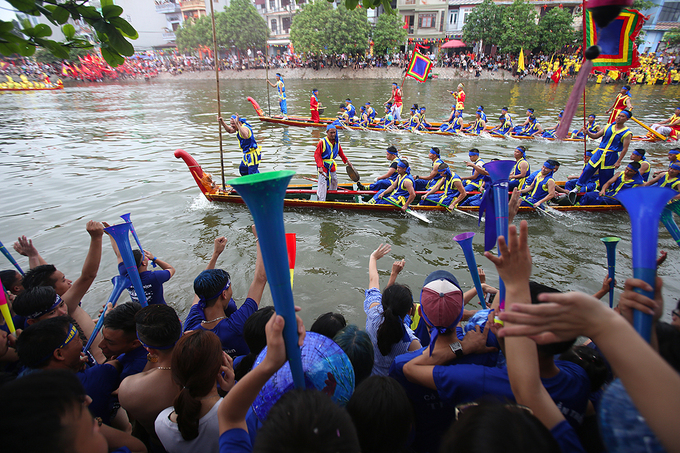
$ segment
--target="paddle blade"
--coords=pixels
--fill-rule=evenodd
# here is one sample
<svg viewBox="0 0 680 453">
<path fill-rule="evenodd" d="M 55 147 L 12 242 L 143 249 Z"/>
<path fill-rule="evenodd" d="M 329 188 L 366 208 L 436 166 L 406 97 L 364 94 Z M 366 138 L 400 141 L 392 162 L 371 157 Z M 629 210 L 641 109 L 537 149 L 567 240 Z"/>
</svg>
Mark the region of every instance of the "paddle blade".
<svg viewBox="0 0 680 453">
<path fill-rule="evenodd" d="M 407 209 L 406 212 L 407 213 L 420 220 L 429 224 L 431 221 L 426 217 L 422 214 L 416 212 L 410 209 Z"/>
<path fill-rule="evenodd" d="M 353 182 L 359 182 L 360 178 L 359 174 L 358 173 L 354 168 L 353 166 L 347 165 L 346 167 L 346 171 L 348 175 Z"/>
<path fill-rule="evenodd" d="M 291 283 L 291 287 L 293 284 L 294 270 L 295 266 L 296 254 L 296 233 L 286 233 L 286 245 L 289 264 Z"/>
</svg>

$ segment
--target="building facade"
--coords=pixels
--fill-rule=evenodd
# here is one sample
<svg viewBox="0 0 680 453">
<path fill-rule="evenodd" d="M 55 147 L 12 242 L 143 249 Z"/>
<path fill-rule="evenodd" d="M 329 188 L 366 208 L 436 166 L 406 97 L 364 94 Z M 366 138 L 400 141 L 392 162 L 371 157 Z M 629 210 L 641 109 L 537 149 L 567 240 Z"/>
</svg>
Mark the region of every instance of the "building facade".
<svg viewBox="0 0 680 453">
<path fill-rule="evenodd" d="M 448 0 L 397 0 L 397 5 L 398 13 L 402 16 L 409 40 L 419 41 L 427 39 L 437 39 L 446 37 L 446 25 L 448 9 Z"/>
</svg>

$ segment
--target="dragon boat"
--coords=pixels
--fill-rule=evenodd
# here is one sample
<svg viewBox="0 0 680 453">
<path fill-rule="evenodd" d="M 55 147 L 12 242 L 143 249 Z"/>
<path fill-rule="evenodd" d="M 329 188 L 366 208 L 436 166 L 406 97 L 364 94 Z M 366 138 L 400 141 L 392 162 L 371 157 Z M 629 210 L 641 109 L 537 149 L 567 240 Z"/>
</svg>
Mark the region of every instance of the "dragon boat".
<svg viewBox="0 0 680 453">
<path fill-rule="evenodd" d="M 541 140 L 554 141 L 558 139 L 554 138 L 548 138 L 540 136 L 526 136 L 511 134 L 506 136 L 487 132 L 480 134 L 461 132 L 443 132 L 438 129 L 444 123 L 438 122 L 432 122 L 428 129 L 411 131 L 407 129 L 399 128 L 387 128 L 371 126 L 362 126 L 340 122 L 338 123 L 337 118 L 322 117 L 318 123 L 313 121 L 310 117 L 305 117 L 273 115 L 273 116 L 266 115 L 257 102 L 251 97 L 246 98 L 252 105 L 260 121 L 294 127 L 312 127 L 325 129 L 329 123 L 336 122 L 337 128 L 361 131 L 388 132 L 408 132 L 418 134 L 427 134 L 456 137 L 465 136 L 472 137 L 483 136 L 507 139 L 509 138 L 521 140 Z M 659 138 L 642 135 L 632 137 L 632 141 L 653 142 L 663 141 Z M 567 138 L 562 141 L 580 142 L 583 143 L 584 139 L 576 138 L 577 139 Z M 494 126 L 487 126 L 487 131 L 491 130 Z M 469 124 L 464 124 L 463 127 L 469 127 Z"/>
<path fill-rule="evenodd" d="M 0 82 L 0 92 L 5 91 L 35 91 L 56 90 L 60 90 L 64 88 L 62 81 L 58 80 L 56 84 L 50 82 L 46 76 L 43 82 L 34 81 L 34 82 L 28 80 L 23 73 L 20 77 L 21 81 L 19 82 L 14 81 L 10 76 L 6 75 L 7 82 Z"/>
<path fill-rule="evenodd" d="M 327 201 L 317 201 L 316 196 L 316 187 L 311 184 L 292 184 L 288 186 L 284 200 L 284 207 L 295 207 L 383 212 L 401 210 L 393 205 L 375 204 L 366 203 L 377 192 L 368 190 L 356 190 L 356 186 L 351 184 L 339 184 L 338 190 L 328 190 L 327 195 Z M 214 182 L 210 173 L 205 172 L 195 159 L 187 152 L 181 149 L 174 152 L 174 156 L 184 161 L 203 195 L 211 202 L 218 202 L 243 204 L 244 200 L 229 186 L 223 187 Z M 555 210 L 564 212 L 579 211 L 595 212 L 606 211 L 623 211 L 624 207 L 620 205 L 598 205 L 594 206 L 550 206 Z M 437 211 L 446 212 L 446 208 L 442 206 L 420 206 L 416 203 L 425 192 L 416 192 L 416 199 L 410 207 L 415 211 Z M 478 213 L 478 206 L 462 206 L 456 209 L 470 213 Z M 532 212 L 536 210 L 531 207 L 520 207 L 520 212 Z"/>
</svg>

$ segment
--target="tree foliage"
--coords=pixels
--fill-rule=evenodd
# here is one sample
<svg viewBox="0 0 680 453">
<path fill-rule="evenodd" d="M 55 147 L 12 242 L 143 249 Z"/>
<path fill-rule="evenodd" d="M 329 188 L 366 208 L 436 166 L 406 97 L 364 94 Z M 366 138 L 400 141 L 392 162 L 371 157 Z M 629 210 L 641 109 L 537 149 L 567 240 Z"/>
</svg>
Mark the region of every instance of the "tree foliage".
<svg viewBox="0 0 680 453">
<path fill-rule="evenodd" d="M 467 43 L 477 42 L 482 40 L 487 43 L 498 44 L 500 41 L 502 29 L 502 22 L 504 15 L 503 7 L 498 5 L 492 0 L 484 0 L 481 4 L 477 5 L 470 13 L 463 28 L 463 35 L 462 39 Z"/>
<path fill-rule="evenodd" d="M 101 12 L 80 0 L 6 0 L 17 10 L 30 16 L 42 16 L 55 25 L 60 26 L 66 40 L 62 43 L 47 38 L 53 34 L 51 28 L 45 24 L 32 25 L 28 20 L 22 22 L 21 27 L 15 30 L 14 23 L 0 20 L 0 54 L 8 56 L 14 54 L 25 56 L 32 56 L 38 48 L 44 48 L 60 59 L 68 59 L 71 49 L 80 48 L 93 48 L 92 44 L 83 38 L 77 37 L 75 27 L 66 22 L 70 19 L 84 21 L 95 31 L 102 55 L 107 62 L 114 67 L 124 63 L 124 56 L 133 56 L 135 47 L 125 38 L 136 39 L 138 35 L 135 29 L 125 20 L 120 17 L 123 11 L 121 7 L 114 4 L 114 0 L 101 0 Z"/>
<path fill-rule="evenodd" d="M 680 45 L 680 28 L 675 28 L 664 33 L 662 40 L 664 42 L 666 42 L 669 47 L 674 47 Z"/>
<path fill-rule="evenodd" d="M 208 16 L 203 16 L 195 20 L 189 20 L 184 22 L 182 26 L 175 32 L 176 38 L 176 45 L 181 52 L 189 52 L 203 46 L 208 46 L 212 48 L 212 33 L 211 18 Z M 216 13 L 217 17 L 224 13 Z M 217 37 L 219 42 L 220 36 Z"/>
<path fill-rule="evenodd" d="M 225 12 L 215 12 L 215 21 L 218 47 L 228 49 L 233 47 L 244 53 L 249 49 L 264 49 L 269 35 L 269 31 L 266 21 L 262 18 L 249 0 L 232 0 L 229 7 L 225 7 Z M 203 46 L 213 48 L 212 19 L 208 16 L 204 16 L 194 20 L 186 21 L 180 29 L 176 31 L 176 43 L 180 51 L 189 52 Z"/>
<path fill-rule="evenodd" d="M 250 0 L 232 0 L 229 7 L 225 7 L 225 12 L 215 16 L 218 41 L 218 45 L 223 46 L 227 48 L 234 47 L 243 53 L 249 49 L 264 49 L 270 32 L 266 22 L 259 14 Z"/>
<path fill-rule="evenodd" d="M 377 55 L 383 55 L 389 52 L 389 50 L 401 45 L 405 42 L 407 36 L 407 32 L 403 27 L 403 22 L 398 14 L 385 13 L 380 15 L 372 34 L 372 38 L 374 43 L 374 53 Z"/>
<path fill-rule="evenodd" d="M 537 32 L 538 35 L 537 48 L 546 53 L 552 53 L 560 50 L 563 46 L 573 43 L 574 39 L 573 26 L 573 17 L 569 10 L 562 8 L 552 8 L 540 19 Z"/>
<path fill-rule="evenodd" d="M 513 3 L 505 8 L 502 21 L 502 29 L 499 44 L 503 52 L 518 53 L 521 48 L 532 49 L 537 47 L 537 42 L 538 28 L 536 23 L 537 13 L 532 5 L 521 0 L 514 0 Z"/>
<path fill-rule="evenodd" d="M 329 54 L 334 53 L 363 54 L 367 47 L 370 30 L 366 10 L 361 7 L 350 11 L 341 3 L 335 10 L 326 0 L 317 0 L 317 1 L 303 5 L 302 10 L 294 16 L 291 28 L 291 41 L 298 52 L 324 53 Z"/>
</svg>

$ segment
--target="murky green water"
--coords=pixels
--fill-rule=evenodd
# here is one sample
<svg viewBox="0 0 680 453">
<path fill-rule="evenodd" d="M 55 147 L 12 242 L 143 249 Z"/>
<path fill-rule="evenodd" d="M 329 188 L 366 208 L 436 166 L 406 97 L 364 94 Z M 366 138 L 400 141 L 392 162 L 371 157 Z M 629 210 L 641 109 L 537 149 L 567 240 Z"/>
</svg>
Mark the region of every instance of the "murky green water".
<svg viewBox="0 0 680 453">
<path fill-rule="evenodd" d="M 248 228 L 252 218 L 244 206 L 210 204 L 203 198 L 183 162 L 172 157 L 178 147 L 191 152 L 207 172 L 219 173 L 219 151 L 214 82 L 173 79 L 158 81 L 70 87 L 60 92 L 0 93 L 0 198 L 0 238 L 7 247 L 21 233 L 33 238 L 45 258 L 74 279 L 80 272 L 90 238 L 83 229 L 89 219 L 115 223 L 119 215 L 130 212 L 144 247 L 176 267 L 178 273 L 165 286 L 166 300 L 183 314 L 192 300 L 192 280 L 205 266 L 212 252 L 212 241 L 218 234 L 228 237 L 228 247 L 217 264 L 232 273 L 235 298 L 240 302 L 245 298 L 254 270 L 255 244 Z M 383 241 L 393 245 L 392 254 L 379 262 L 385 285 L 392 260 L 405 258 L 407 263 L 400 280 L 410 285 L 416 294 L 427 274 L 438 267 L 450 267 L 466 287 L 472 286 L 460 247 L 451 240 L 452 235 L 467 231 L 479 232 L 474 244 L 478 262 L 485 267 L 491 285 L 498 281 L 493 267 L 483 258 L 482 231 L 471 218 L 441 213 L 428 214 L 433 222 L 430 226 L 396 213 L 378 214 L 316 210 L 285 210 L 286 231 L 298 234 L 294 295 L 308 326 L 321 312 L 341 311 L 350 321 L 364 326 L 363 291 L 368 283 L 367 266 L 369 254 Z M 597 291 L 605 274 L 605 249 L 600 236 L 619 236 L 617 275 L 620 282 L 630 274 L 630 229 L 627 214 L 621 213 L 570 213 L 556 220 L 528 214 L 519 217 L 529 219 L 535 279 L 565 290 Z M 426 154 L 432 145 L 443 149 L 442 157 L 462 174 L 469 147 L 479 147 L 484 158 L 510 158 L 519 141 L 484 138 L 456 138 L 399 133 L 341 132 L 341 145 L 366 181 L 385 172 L 384 149 L 392 143 L 403 150 L 417 172 L 425 173 L 431 166 Z M 570 86 L 527 82 L 469 81 L 466 85 L 468 113 L 482 103 L 492 123 L 504 105 L 518 120 L 529 106 L 535 108 L 542 124 L 550 126 L 569 96 Z M 256 136 L 264 151 L 261 171 L 292 169 L 301 177 L 315 175 L 313 151 L 319 137 L 319 130 L 283 127 L 252 121 Z M 389 97 L 390 80 L 287 81 L 289 113 L 307 115 L 310 89 L 319 87 L 321 100 L 331 114 L 348 95 L 358 105 L 367 101 L 380 105 Z M 632 91 L 637 117 L 647 124 L 669 117 L 680 96 L 680 86 L 634 86 Z M 450 108 L 452 83 L 436 80 L 421 84 L 408 80 L 405 87 L 404 103 L 426 105 L 429 120 L 442 119 Z M 251 118 L 255 115 L 245 96 L 253 96 L 267 112 L 267 91 L 264 81 L 221 81 L 223 116 L 236 112 Z M 527 143 L 529 162 L 536 168 L 549 156 L 562 161 L 561 177 L 579 172 L 583 144 L 538 141 Z M 98 278 L 83 303 L 92 314 L 111 292 L 110 278 L 116 273 L 114 255 L 106 242 Z M 664 229 L 660 235 L 660 247 L 669 251 L 669 259 L 659 273 L 665 279 L 666 317 L 680 289 L 677 267 L 678 248 Z M 602 117 L 616 95 L 617 86 L 588 86 L 588 112 Z M 235 137 L 224 136 L 226 178 L 237 175 L 241 152 Z M 668 144 L 645 144 L 654 168 L 665 167 Z M 279 110 L 272 92 L 271 111 Z M 644 131 L 633 126 L 636 135 Z"/>
</svg>

